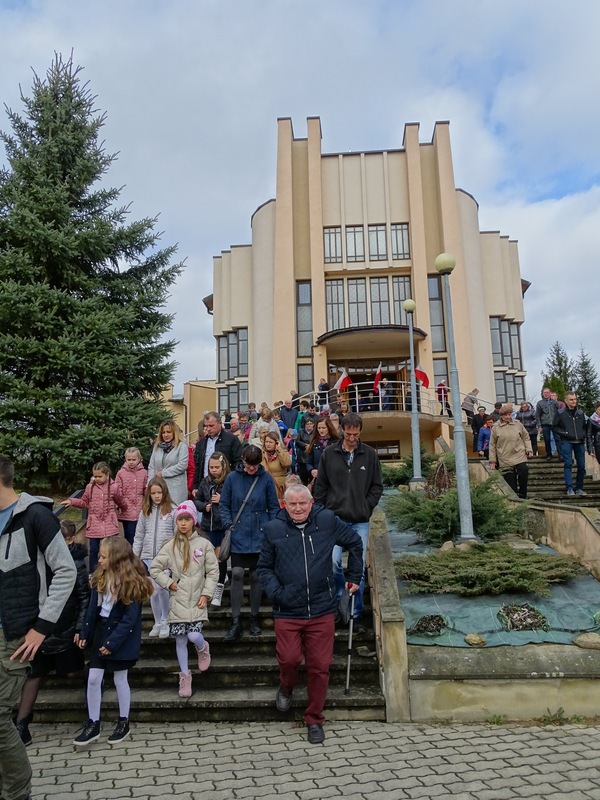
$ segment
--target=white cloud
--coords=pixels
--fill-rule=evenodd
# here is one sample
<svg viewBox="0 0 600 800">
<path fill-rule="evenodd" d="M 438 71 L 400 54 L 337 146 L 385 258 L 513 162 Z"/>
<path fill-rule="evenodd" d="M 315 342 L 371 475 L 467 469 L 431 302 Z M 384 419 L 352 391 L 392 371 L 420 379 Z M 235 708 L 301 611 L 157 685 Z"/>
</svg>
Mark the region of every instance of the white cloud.
<svg viewBox="0 0 600 800">
<path fill-rule="evenodd" d="M 581 0 L 566 5 L 558 0 L 455 1 L 449 5 L 433 0 L 261 0 L 260 4 L 237 0 L 125 0 L 10 3 L 0 1 L 3 46 L 0 56 L 0 100 L 20 111 L 19 84 L 28 95 L 32 68 L 43 76 L 55 51 L 73 54 L 107 118 L 104 133 L 107 151 L 121 153 L 106 178 L 111 185 L 123 185 L 122 202 L 132 202 L 132 219 L 159 214 L 164 245 L 179 242 L 178 258 L 187 258 L 187 268 L 174 289 L 169 308 L 177 315 L 172 336 L 178 339 L 176 389 L 187 378 L 214 376 L 214 347 L 210 322 L 201 299 L 212 291 L 212 256 L 233 244 L 249 242 L 252 211 L 275 193 L 276 117 L 292 116 L 296 135 L 304 135 L 306 116 L 321 116 L 325 152 L 400 147 L 406 122 L 421 122 L 421 140 L 429 141 L 435 120 L 450 119 L 457 184 L 478 199 L 483 228 L 493 228 L 519 240 L 522 274 L 533 282 L 525 301 L 524 347 L 530 394 L 537 393 L 539 373 L 550 345 L 558 338 L 574 356 L 582 343 L 597 365 L 600 360 L 591 318 L 597 246 L 600 157 L 594 134 L 598 127 L 599 54 L 596 43 L 600 6 Z M 0 129 L 8 126 L 0 113 Z"/>
</svg>

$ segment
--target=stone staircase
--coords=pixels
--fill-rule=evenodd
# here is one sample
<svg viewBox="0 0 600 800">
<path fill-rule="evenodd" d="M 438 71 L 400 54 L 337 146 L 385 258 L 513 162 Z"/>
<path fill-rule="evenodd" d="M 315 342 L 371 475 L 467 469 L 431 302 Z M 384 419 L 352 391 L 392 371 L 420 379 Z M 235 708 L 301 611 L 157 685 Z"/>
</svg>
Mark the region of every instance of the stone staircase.
<svg viewBox="0 0 600 800">
<path fill-rule="evenodd" d="M 587 496 L 567 496 L 563 478 L 563 465 L 556 457 L 547 462 L 543 456 L 530 459 L 529 466 L 528 499 L 585 507 L 591 507 L 600 509 L 600 481 L 594 481 L 587 476 L 584 483 L 584 490 Z M 576 467 L 573 467 L 573 479 L 575 479 Z"/>
<path fill-rule="evenodd" d="M 152 625 L 151 609 L 145 607 L 141 657 L 129 676 L 132 693 L 131 719 L 144 722 L 245 721 L 302 720 L 306 694 L 303 683 L 295 692 L 292 707 L 286 715 L 275 710 L 274 699 L 278 683 L 278 668 L 275 655 L 275 639 L 269 606 L 262 607 L 261 613 L 262 635 L 254 638 L 248 634 L 249 612 L 247 606 L 242 612 L 244 636 L 234 644 L 222 641 L 230 622 L 228 587 L 226 587 L 222 608 L 209 610 L 210 621 L 203 629 L 211 648 L 212 662 L 210 669 L 201 675 L 197 670 L 195 652 L 190 644 L 190 666 L 193 676 L 193 696 L 187 700 L 178 697 L 178 667 L 173 639 L 149 638 L 148 633 Z M 385 721 L 385 702 L 379 687 L 379 675 L 370 610 L 366 607 L 363 620 L 369 627 L 369 633 L 353 637 L 349 694 L 345 694 L 348 636 L 347 627 L 337 628 L 326 715 L 327 719 Z M 35 721 L 81 723 L 86 717 L 84 678 L 66 679 L 50 677 L 40 692 L 34 711 Z M 118 717 L 116 696 L 111 676 L 107 676 L 102 708 L 103 719 Z"/>
</svg>

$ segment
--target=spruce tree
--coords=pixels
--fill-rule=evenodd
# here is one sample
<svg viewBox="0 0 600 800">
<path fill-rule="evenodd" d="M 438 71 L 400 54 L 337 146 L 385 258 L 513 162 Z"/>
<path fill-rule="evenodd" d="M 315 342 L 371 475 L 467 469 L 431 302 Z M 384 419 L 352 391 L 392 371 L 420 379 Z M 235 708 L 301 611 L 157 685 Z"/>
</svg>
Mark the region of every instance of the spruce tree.
<svg viewBox="0 0 600 800">
<path fill-rule="evenodd" d="M 569 357 L 564 347 L 557 340 L 551 348 L 545 364 L 546 368 L 546 372 L 542 375 L 544 385 L 549 387 L 553 391 L 557 392 L 560 398 L 564 397 L 564 393 L 572 388 L 575 382 L 575 374 L 573 361 Z"/>
<path fill-rule="evenodd" d="M 582 407 L 586 414 L 590 415 L 594 412 L 596 404 L 600 399 L 600 383 L 597 371 L 588 355 L 581 346 L 574 370 L 575 374 L 575 383 L 573 388 L 577 393 L 578 405 Z"/>
<path fill-rule="evenodd" d="M 164 340 L 173 318 L 162 310 L 170 289 L 183 265 L 171 263 L 176 247 L 160 248 L 155 217 L 128 222 L 129 207 L 117 205 L 121 191 L 100 183 L 116 156 L 107 154 L 99 137 L 106 118 L 95 109 L 95 99 L 74 63 L 57 55 L 43 80 L 34 74 L 30 98 L 21 94 L 23 116 L 6 107 L 12 133 L 0 132 L 8 163 L 0 172 L 0 451 L 15 459 L 20 485 L 35 489 L 81 485 L 97 459 L 119 467 L 126 446 L 139 446 L 147 456 L 151 439 L 165 413 L 158 396 L 171 377 L 175 364 L 170 360 L 175 342 Z"/>
</svg>

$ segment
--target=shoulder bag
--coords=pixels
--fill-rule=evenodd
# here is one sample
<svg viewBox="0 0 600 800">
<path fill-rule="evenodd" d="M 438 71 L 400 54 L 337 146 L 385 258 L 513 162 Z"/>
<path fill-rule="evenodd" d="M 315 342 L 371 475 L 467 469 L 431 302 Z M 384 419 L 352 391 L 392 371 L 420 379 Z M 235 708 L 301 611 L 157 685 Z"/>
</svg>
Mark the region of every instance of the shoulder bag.
<svg viewBox="0 0 600 800">
<path fill-rule="evenodd" d="M 256 476 L 253 481 L 235 517 L 231 526 L 226 529 L 220 548 L 218 559 L 221 562 L 226 562 L 229 557 L 231 549 L 231 537 L 233 529 L 237 523 L 250 496 L 258 480 L 258 476 Z"/>
</svg>

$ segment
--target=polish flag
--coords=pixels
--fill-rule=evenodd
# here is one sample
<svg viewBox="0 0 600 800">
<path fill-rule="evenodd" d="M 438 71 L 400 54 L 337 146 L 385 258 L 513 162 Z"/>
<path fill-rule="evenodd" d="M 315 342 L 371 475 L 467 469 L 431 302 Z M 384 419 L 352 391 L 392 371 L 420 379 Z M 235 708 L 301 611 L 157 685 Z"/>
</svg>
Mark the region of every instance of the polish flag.
<svg viewBox="0 0 600 800">
<path fill-rule="evenodd" d="M 380 362 L 376 372 L 374 380 L 373 389 L 374 393 L 379 393 L 379 385 L 381 381 L 382 377 L 382 362 Z"/>
<path fill-rule="evenodd" d="M 335 384 L 333 388 L 334 391 L 341 392 L 345 390 L 348 386 L 352 384 L 352 380 L 347 373 L 346 368 L 343 368 L 342 373 Z"/>
<path fill-rule="evenodd" d="M 429 379 L 425 371 L 418 365 L 417 365 L 415 369 L 415 376 L 416 380 L 420 381 L 424 388 L 429 388 L 430 382 L 429 384 Z"/>
</svg>

